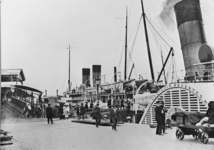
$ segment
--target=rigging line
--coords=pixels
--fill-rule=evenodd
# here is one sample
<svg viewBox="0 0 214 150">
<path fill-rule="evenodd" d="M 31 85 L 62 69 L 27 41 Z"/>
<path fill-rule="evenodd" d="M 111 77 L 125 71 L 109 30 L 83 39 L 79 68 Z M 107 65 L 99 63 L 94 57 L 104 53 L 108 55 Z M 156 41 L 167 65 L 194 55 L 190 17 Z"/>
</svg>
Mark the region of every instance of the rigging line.
<svg viewBox="0 0 214 150">
<path fill-rule="evenodd" d="M 180 46 L 174 41 L 163 31 L 162 30 L 162 28 L 161 30 L 160 27 L 155 24 L 152 20 L 150 21 L 154 23 L 153 24 L 157 26 L 157 29 L 158 28 L 160 29 L 160 30 L 161 31 L 165 34 L 169 39 L 170 40 L 180 49 Z M 148 20 L 150 23 L 149 19 Z"/>
<path fill-rule="evenodd" d="M 133 51 L 136 41 L 137 35 L 138 35 L 139 29 L 141 22 L 143 16 L 141 15 L 137 28 L 135 36 L 133 42 L 131 49 L 131 53 L 132 55 Z"/>
<path fill-rule="evenodd" d="M 177 72 L 175 72 L 176 68 L 176 62 L 174 58 L 173 59 L 174 63 L 173 61 L 174 65 L 174 70 L 176 77 L 177 79 L 178 77 Z"/>
<path fill-rule="evenodd" d="M 128 49 L 127 48 L 128 52 L 128 56 L 129 56 L 127 60 L 127 70 L 129 70 L 130 64 L 130 60 L 133 62 L 132 58 Z"/>
<path fill-rule="evenodd" d="M 139 33 L 139 28 L 141 23 L 142 17 L 141 15 L 141 17 L 138 24 L 135 36 L 133 41 L 132 46 L 129 53 L 130 58 L 129 57 L 128 61 L 130 61 L 131 58 L 131 60 L 134 64 L 133 58 L 132 60 L 132 56 L 134 49 L 135 45 L 138 33 Z M 127 69 L 128 68 L 129 68 L 130 63 L 128 63 Z"/>
<path fill-rule="evenodd" d="M 174 81 L 174 68 L 173 57 L 172 59 L 172 74 L 171 81 Z"/>
<path fill-rule="evenodd" d="M 209 26 L 214 29 L 214 27 L 208 23 L 204 21 L 203 22 Z M 211 31 L 213 31 L 212 29 Z"/>
<path fill-rule="evenodd" d="M 174 79 L 177 79 L 178 79 L 177 72 L 175 72 L 176 68 L 176 65 L 174 57 L 173 59 L 173 69 Z M 177 80 L 175 80 L 175 81 L 176 81 Z"/>
<path fill-rule="evenodd" d="M 188 8 L 190 8 L 190 5 L 191 7 L 194 1 L 193 0 L 190 4 L 189 2 L 189 5 L 186 10 L 184 14 L 183 12 L 183 16 L 181 17 L 182 21 L 184 17 L 189 10 Z M 170 39 L 172 38 L 170 38 L 164 33 L 168 38 L 180 48 L 177 43 L 176 43 L 172 40 Z M 153 23 L 155 24 L 154 21 Z M 162 29 L 161 31 L 163 32 Z M 147 19 L 148 21 L 148 18 Z"/>
<path fill-rule="evenodd" d="M 138 75 L 136 67 L 134 65 L 134 69 L 133 67 L 135 74 L 135 78 L 137 78 L 137 74 Z"/>
<path fill-rule="evenodd" d="M 158 41 L 157 36 L 155 33 L 156 33 L 152 27 L 151 28 L 151 24 L 150 23 L 150 28 L 152 32 L 157 45 L 159 48 L 158 47 L 161 58 L 162 62 L 161 60 L 162 64 L 163 66 L 164 64 L 162 51 L 162 47 Z M 164 74 L 160 75 L 164 77 L 164 80 L 166 80 L 166 76 L 165 78 L 166 74 L 165 76 L 166 65 L 164 71 L 163 69 L 163 73 Z M 159 36 L 159 38 L 160 38 L 160 37 Z"/>
<path fill-rule="evenodd" d="M 151 24 L 151 25 L 158 34 L 169 47 L 171 47 L 163 38 L 160 34 L 155 28 L 152 24 L 147 17 L 146 15 L 146 19 L 148 20 L 149 24 Z"/>
<path fill-rule="evenodd" d="M 133 1 L 134 0 L 132 0 L 130 10 L 128 16 L 129 18 L 131 15 L 132 7 Z"/>
<path fill-rule="evenodd" d="M 159 43 L 158 42 L 157 37 L 155 33 L 153 27 L 152 29 L 151 24 L 149 24 L 150 29 L 152 32 L 152 34 L 154 38 L 160 53 L 160 55 L 162 50 L 160 49 L 162 49 Z"/>
<path fill-rule="evenodd" d="M 159 23 L 160 23 L 162 30 L 163 28 L 164 33 L 165 31 L 159 18 L 152 4 L 151 5 L 151 1 L 149 1 L 151 6 L 152 6 L 153 10 L 154 11 Z"/>
<path fill-rule="evenodd" d="M 167 72 L 167 83 L 169 83 L 170 75 L 171 70 L 172 66 L 172 59 L 171 57 L 171 62 L 169 68 L 169 70 Z"/>
<path fill-rule="evenodd" d="M 65 77 L 64 81 L 62 85 L 62 89 L 63 87 L 64 86 L 67 79 L 66 77 Z M 64 76 L 68 76 L 65 74 L 64 74 Z"/>
<path fill-rule="evenodd" d="M 209 16 L 207 12 L 206 13 L 206 9 L 204 9 L 204 13 L 205 12 L 207 17 L 212 23 L 213 25 L 214 22 L 212 20 Z"/>
<path fill-rule="evenodd" d="M 142 17 L 142 15 L 139 21 L 136 33 L 134 38 L 130 52 L 130 55 L 134 54 L 133 53 L 134 49 L 137 37 L 137 36 L 139 32 L 139 28 L 141 23 Z M 132 56 L 130 56 L 130 57 L 131 57 Z"/>
<path fill-rule="evenodd" d="M 123 54 L 125 50 L 124 46 L 123 48 L 120 59 L 118 67 L 119 69 L 121 64 Z"/>
<path fill-rule="evenodd" d="M 162 44 L 164 48 L 163 48 L 166 52 L 168 55 L 169 51 L 166 49 L 168 49 L 165 44 L 163 40 L 158 36 L 159 39 L 161 43 L 161 46 Z M 166 55 L 164 52 L 163 50 L 164 55 Z"/>
<path fill-rule="evenodd" d="M 132 33 L 128 40 L 128 43 L 134 34 L 135 32 L 136 29 L 137 31 L 139 24 L 138 26 L 139 23 L 138 23 Z M 142 16 L 141 14 L 140 21 L 139 22 L 142 20 Z"/>
</svg>

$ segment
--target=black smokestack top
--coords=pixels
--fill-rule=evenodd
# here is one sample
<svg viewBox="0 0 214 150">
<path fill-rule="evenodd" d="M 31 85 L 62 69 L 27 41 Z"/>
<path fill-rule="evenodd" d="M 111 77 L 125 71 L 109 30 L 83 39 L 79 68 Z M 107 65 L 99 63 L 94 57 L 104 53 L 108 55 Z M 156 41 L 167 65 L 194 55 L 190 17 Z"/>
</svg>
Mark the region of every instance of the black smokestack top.
<svg viewBox="0 0 214 150">
<path fill-rule="evenodd" d="M 99 79 L 101 83 L 101 78 L 100 80 L 101 74 L 101 65 L 93 65 L 92 68 L 92 74 L 93 84 L 94 88 L 96 86 L 95 81 L 96 83 L 95 79 Z"/>
<path fill-rule="evenodd" d="M 86 86 L 90 86 L 90 68 L 82 68 L 82 84 L 86 84 Z"/>
<path fill-rule="evenodd" d="M 90 69 L 88 68 L 83 68 L 82 71 L 82 75 L 90 75 Z"/>
<path fill-rule="evenodd" d="M 114 69 L 114 82 L 117 82 L 117 73 L 116 75 L 117 71 L 115 66 Z"/>
<path fill-rule="evenodd" d="M 174 17 L 173 13 L 174 7 L 175 4 L 181 1 L 182 0 L 165 0 L 167 1 L 163 2 L 163 8 L 159 16 L 164 24 L 165 25 L 168 27 L 172 27 L 173 21 L 174 23 L 173 17 L 174 19 L 173 15 Z"/>
<path fill-rule="evenodd" d="M 93 65 L 92 68 L 93 72 L 100 73 L 101 71 L 101 65 Z"/>
<path fill-rule="evenodd" d="M 201 9 L 199 4 L 199 0 L 185 0 L 181 3 L 177 3 L 175 6 L 175 10 L 176 16 L 178 27 L 182 24 L 186 22 L 195 20 L 202 21 Z"/>
</svg>

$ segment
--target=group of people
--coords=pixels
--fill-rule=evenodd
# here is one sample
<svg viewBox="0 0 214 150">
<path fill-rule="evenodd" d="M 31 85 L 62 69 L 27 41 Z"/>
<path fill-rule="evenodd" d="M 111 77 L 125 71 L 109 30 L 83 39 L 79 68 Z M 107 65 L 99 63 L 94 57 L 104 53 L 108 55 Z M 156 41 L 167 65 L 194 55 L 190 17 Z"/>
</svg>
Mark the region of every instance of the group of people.
<svg viewBox="0 0 214 150">
<path fill-rule="evenodd" d="M 37 116 L 35 117 L 40 118 L 42 115 L 42 109 L 40 105 L 31 105 L 28 103 L 27 103 L 24 108 L 24 110 L 23 114 L 24 114 L 26 118 L 33 117 Z"/>
<path fill-rule="evenodd" d="M 84 107 L 83 103 L 82 102 L 80 108 L 78 105 L 76 108 L 77 119 L 83 118 L 82 119 L 84 120 L 86 112 L 87 112 L 88 108 L 87 102 Z"/>
<path fill-rule="evenodd" d="M 110 119 L 112 123 L 112 130 L 117 131 L 116 127 L 117 125 L 117 121 L 119 114 L 118 108 L 114 105 L 109 109 L 110 113 Z M 99 106 L 99 102 L 92 111 L 91 116 L 96 122 L 96 127 L 98 127 L 100 123 L 101 118 L 102 118 Z"/>
<path fill-rule="evenodd" d="M 166 134 L 165 131 L 166 127 L 165 122 L 165 114 L 167 111 L 165 107 L 164 106 L 164 102 L 162 101 L 158 101 L 155 109 L 155 118 L 157 122 L 156 135 L 161 135 Z"/>
<path fill-rule="evenodd" d="M 118 106 L 114 105 L 113 104 L 111 108 L 109 108 L 110 115 L 110 119 L 112 123 L 112 130 L 115 130 L 116 132 L 117 121 L 119 114 L 119 110 Z M 99 105 L 99 103 L 97 103 L 92 109 L 92 111 L 90 115 L 95 121 L 96 123 L 96 127 L 99 127 L 100 122 L 102 117 L 101 112 Z M 75 109 L 77 116 L 78 119 L 82 118 L 84 120 L 86 112 L 89 111 L 87 110 L 93 106 L 94 105 L 90 105 L 88 108 L 88 104 L 87 102 L 84 106 L 82 102 L 79 108 L 78 104 Z M 46 117 L 47 119 L 47 123 L 50 124 L 55 124 L 53 123 L 54 113 L 54 108 L 50 106 L 52 105 L 50 104 L 49 103 L 45 110 Z M 64 106 L 60 106 L 58 109 L 58 114 L 60 119 L 62 119 L 64 115 L 65 119 L 66 118 L 68 113 L 69 106 L 65 105 Z M 28 103 L 27 103 L 24 109 L 25 111 L 23 112 L 27 115 L 32 108 L 30 104 Z M 37 109 L 39 108 L 38 106 Z"/>
<path fill-rule="evenodd" d="M 59 119 L 68 119 L 70 114 L 70 107 L 67 105 L 60 105 L 58 108 L 58 115 Z"/>
<path fill-rule="evenodd" d="M 60 104 L 60 105 L 57 110 L 59 112 L 57 113 L 59 118 L 62 119 L 75 118 L 80 119 L 81 117 L 84 121 L 85 118 L 87 118 L 87 113 L 90 108 L 92 109 L 93 107 L 93 102 L 89 103 L 91 104 L 89 106 L 87 101 L 85 104 L 81 103 L 80 105 L 78 104 L 74 106 L 75 105 L 67 104 Z"/>
<path fill-rule="evenodd" d="M 110 108 L 113 106 L 113 105 L 118 107 L 120 109 L 124 109 L 125 107 L 125 103 L 124 99 L 119 99 L 113 98 L 113 102 L 110 98 L 107 103 L 109 109 Z M 127 100 L 127 102 L 128 102 L 128 101 Z"/>
</svg>

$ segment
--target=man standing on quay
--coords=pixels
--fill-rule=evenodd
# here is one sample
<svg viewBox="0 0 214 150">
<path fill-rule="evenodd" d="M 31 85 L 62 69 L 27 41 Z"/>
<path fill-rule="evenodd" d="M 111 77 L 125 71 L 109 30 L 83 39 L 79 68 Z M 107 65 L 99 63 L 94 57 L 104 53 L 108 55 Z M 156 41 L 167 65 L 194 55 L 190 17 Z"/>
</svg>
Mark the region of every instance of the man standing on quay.
<svg viewBox="0 0 214 150">
<path fill-rule="evenodd" d="M 162 106 L 159 104 L 162 102 L 157 102 L 157 105 L 155 109 L 155 118 L 157 122 L 156 135 L 163 135 L 161 134 L 162 130 L 162 115 L 163 117 Z"/>
<path fill-rule="evenodd" d="M 115 106 L 114 104 L 110 111 L 110 117 L 112 121 L 112 130 L 113 130 L 117 131 L 116 127 L 118 114 L 118 110 Z"/>
<path fill-rule="evenodd" d="M 48 123 L 49 125 L 49 119 L 51 122 L 52 125 L 53 123 L 53 118 L 52 120 L 53 116 L 53 111 L 49 103 L 48 106 L 46 110 L 46 114 Z"/>
<path fill-rule="evenodd" d="M 96 120 L 96 126 L 97 128 L 100 122 L 100 120 L 102 117 L 100 112 L 99 103 L 97 103 L 97 104 L 93 110 L 91 114 L 91 117 Z"/>
<path fill-rule="evenodd" d="M 162 112 L 162 124 L 163 134 L 168 134 L 164 131 L 166 130 L 166 126 L 165 121 L 166 123 L 165 119 L 165 115 L 167 111 L 165 107 L 164 108 L 164 103 L 162 100 L 161 105 L 161 107 L 160 105 Z"/>
<path fill-rule="evenodd" d="M 80 112 L 80 119 L 82 115 L 82 119 L 84 120 L 85 110 L 85 106 L 84 108 L 83 103 L 81 103 Z"/>
</svg>

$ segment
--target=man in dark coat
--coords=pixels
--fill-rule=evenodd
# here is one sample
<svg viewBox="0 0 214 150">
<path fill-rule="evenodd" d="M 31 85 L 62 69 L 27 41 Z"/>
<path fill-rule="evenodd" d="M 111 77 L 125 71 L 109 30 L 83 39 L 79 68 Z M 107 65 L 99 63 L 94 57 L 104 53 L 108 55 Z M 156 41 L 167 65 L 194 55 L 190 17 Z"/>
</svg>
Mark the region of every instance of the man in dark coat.
<svg viewBox="0 0 214 150">
<path fill-rule="evenodd" d="M 129 105 L 131 105 L 129 101 L 127 103 L 126 112 L 126 116 L 130 116 L 130 110 L 131 106 Z"/>
<path fill-rule="evenodd" d="M 107 101 L 108 108 L 111 108 L 111 99 L 108 99 L 108 103 Z"/>
<path fill-rule="evenodd" d="M 79 117 L 80 113 L 78 112 L 80 112 L 79 107 L 79 105 L 77 105 L 76 108 L 77 119 L 81 119 Z"/>
<path fill-rule="evenodd" d="M 63 107 L 61 103 L 60 106 L 58 108 L 58 113 L 59 119 L 63 119 L 62 114 L 63 116 Z"/>
<path fill-rule="evenodd" d="M 96 126 L 97 128 L 100 122 L 101 117 L 102 118 L 100 111 L 99 105 L 98 103 L 92 111 L 91 115 L 90 115 L 94 120 L 95 118 L 96 124 Z"/>
<path fill-rule="evenodd" d="M 86 116 L 85 117 L 87 118 L 88 106 L 88 102 L 86 102 L 85 107 L 85 114 Z"/>
<path fill-rule="evenodd" d="M 165 132 L 166 126 L 165 121 L 166 123 L 165 116 L 165 115 L 167 111 L 165 107 L 164 108 L 164 103 L 165 102 L 161 101 L 161 105 L 160 106 L 162 110 L 162 126 L 163 134 L 167 134 Z"/>
<path fill-rule="evenodd" d="M 53 109 L 52 109 L 50 104 L 48 104 L 48 106 L 46 110 L 46 115 L 48 123 L 49 125 L 49 119 L 51 122 L 52 125 L 53 123 L 53 118 L 52 120 L 53 116 Z"/>
<path fill-rule="evenodd" d="M 160 103 L 161 102 L 158 102 L 156 107 L 155 110 L 155 118 L 157 122 L 156 134 L 159 135 L 163 135 L 161 134 L 162 126 L 162 114 L 163 116 L 162 109 Z"/>
<path fill-rule="evenodd" d="M 95 107 L 93 106 L 93 102 L 91 100 L 90 107 L 91 108 Z"/>
<path fill-rule="evenodd" d="M 116 127 L 118 115 L 118 110 L 115 106 L 114 104 L 110 111 L 110 117 L 112 121 L 112 130 L 116 130 L 115 131 L 117 130 Z"/>
<path fill-rule="evenodd" d="M 124 100 L 122 98 L 121 103 L 121 108 L 124 109 Z"/>
<path fill-rule="evenodd" d="M 85 108 L 83 105 L 83 103 L 81 103 L 80 112 L 80 117 L 81 119 L 81 115 L 84 121 Z"/>
</svg>

